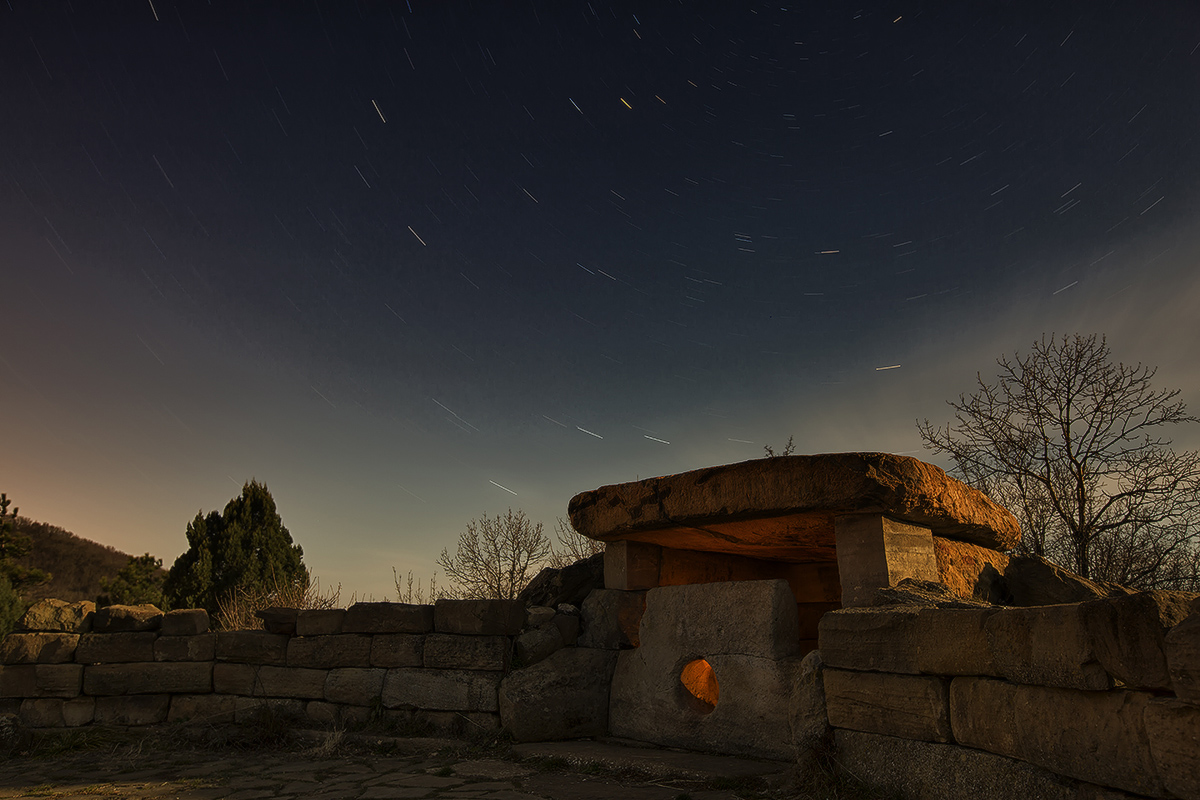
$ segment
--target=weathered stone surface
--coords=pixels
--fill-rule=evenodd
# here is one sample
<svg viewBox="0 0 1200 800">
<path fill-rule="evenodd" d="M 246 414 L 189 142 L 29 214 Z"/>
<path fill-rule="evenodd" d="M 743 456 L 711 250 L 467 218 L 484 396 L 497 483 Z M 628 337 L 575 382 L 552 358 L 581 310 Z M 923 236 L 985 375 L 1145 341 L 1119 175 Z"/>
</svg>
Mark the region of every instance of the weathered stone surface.
<svg viewBox="0 0 1200 800">
<path fill-rule="evenodd" d="M 95 611 L 92 628 L 95 633 L 138 632 L 147 631 L 157 631 L 160 627 L 163 616 L 163 612 L 155 606 L 150 604 L 138 605 L 112 605 L 100 608 Z"/>
<path fill-rule="evenodd" d="M 216 660 L 258 664 L 282 665 L 287 664 L 288 636 L 261 631 L 221 631 L 217 633 Z"/>
<path fill-rule="evenodd" d="M 550 741 L 608 734 L 609 686 L 618 655 L 614 651 L 580 648 L 559 649 L 533 666 L 511 672 L 501 683 L 499 693 L 499 708 L 502 725 L 517 741 Z"/>
<path fill-rule="evenodd" d="M 949 477 L 943 470 L 912 458 L 880 453 L 842 453 L 753 460 L 601 488 L 574 496 L 568 509 L 572 525 L 582 534 L 601 541 L 633 540 L 690 550 L 709 550 L 770 559 L 829 562 L 834 560 L 833 518 L 840 514 L 882 514 L 931 529 L 935 534 L 1000 550 L 1009 549 L 1019 541 L 1019 525 L 1014 517 L 981 493 Z"/>
<path fill-rule="evenodd" d="M 940 582 L 948 586 L 956 596 L 966 599 L 976 599 L 995 604 L 1003 604 L 1010 601 L 1007 585 L 1004 579 L 1004 572 L 1010 561 L 1010 556 L 995 550 L 968 543 L 935 536 L 933 540 L 934 550 Z"/>
<path fill-rule="evenodd" d="M 531 666 L 543 660 L 554 652 L 562 648 L 564 644 L 561 632 L 552 622 L 548 622 L 540 628 L 525 631 L 514 642 L 515 655 L 518 663 L 524 668 Z"/>
<path fill-rule="evenodd" d="M 1000 675 L 1016 683 L 1090 690 L 1102 690 L 1112 687 L 1112 679 L 1098 661 L 1094 645 L 1085 626 L 1079 604 L 1003 609 L 987 618 L 986 633 L 995 665 Z"/>
<path fill-rule="evenodd" d="M 202 695 L 172 695 L 167 718 L 168 722 L 192 721 L 212 724 L 233 723 L 236 698 L 228 695 L 206 694 Z M 243 665 L 217 665 L 221 666 L 245 666 Z"/>
<path fill-rule="evenodd" d="M 388 669 L 383 688 L 383 703 L 388 709 L 408 704 L 421 709 L 453 711 L 497 711 L 497 693 L 502 673 L 455 670 L 433 670 L 406 668 Z"/>
<path fill-rule="evenodd" d="M 160 634 L 164 636 L 195 636 L 209 632 L 210 622 L 208 612 L 204 609 L 176 609 L 165 613 L 161 622 Z"/>
<path fill-rule="evenodd" d="M 91 631 L 95 610 L 95 603 L 90 601 L 79 601 L 72 603 L 52 598 L 41 600 L 31 605 L 17 622 L 15 630 L 19 632 L 43 632 L 86 633 Z"/>
<path fill-rule="evenodd" d="M 1036 686 L 1022 686 L 994 679 L 961 677 L 952 679 L 950 694 L 951 723 L 955 738 L 961 744 L 1029 762 L 1067 776 L 1144 795 L 1162 796 L 1164 790 L 1152 754 L 1143 715 L 1153 695 L 1134 691 L 1083 691 Z"/>
<path fill-rule="evenodd" d="M 584 601 L 581 610 L 582 629 L 577 643 L 583 647 L 606 649 L 620 649 L 638 646 L 640 624 L 645 609 L 646 591 L 626 591 L 611 589 L 599 589 L 592 592 Z"/>
<path fill-rule="evenodd" d="M 917 676 L 870 672 L 857 672 L 826 668 L 823 672 L 825 698 L 830 726 L 936 742 L 952 742 L 949 714 L 949 679 L 935 676 Z"/>
<path fill-rule="evenodd" d="M 69 699 L 47 698 L 26 699 L 21 702 L 19 715 L 22 725 L 33 728 L 56 727 L 78 727 L 89 724 L 93 721 L 95 704 L 94 698 L 88 697 Z"/>
<path fill-rule="evenodd" d="M 1100 598 L 1128 594 L 1134 591 L 1112 583 L 1093 581 L 1074 574 L 1038 556 L 1013 556 L 1004 571 L 1004 582 L 1012 605 L 1025 607 L 1083 602 Z"/>
<path fill-rule="evenodd" d="M 213 690 L 216 694 L 225 695 L 236 695 L 251 696 L 257 694 L 262 694 L 258 682 L 258 674 L 261 667 L 254 665 L 238 663 L 226 663 L 216 662 L 213 667 Z"/>
<path fill-rule="evenodd" d="M 871 601 L 865 605 L 876 607 L 898 606 L 909 606 L 962 609 L 967 608 L 995 608 L 991 605 L 980 600 L 960 598 L 941 582 L 906 578 L 899 581 L 895 586 L 883 587 L 876 590 Z"/>
<path fill-rule="evenodd" d="M 342 728 L 366 724 L 371 717 L 372 710 L 363 706 L 353 706 L 314 700 L 307 703 L 305 707 L 305 714 L 308 720 L 324 727 L 333 728 Z"/>
<path fill-rule="evenodd" d="M 558 629 L 564 646 L 575 646 L 578 642 L 581 625 L 581 618 L 578 612 L 571 614 L 557 613 L 550 622 Z"/>
<path fill-rule="evenodd" d="M 293 722 L 299 722 L 303 721 L 307 704 L 304 700 L 285 698 L 266 698 L 236 697 L 234 708 L 234 721 L 238 724 L 252 723 L 257 720 L 267 717 Z"/>
<path fill-rule="evenodd" d="M 84 634 L 80 636 L 75 655 L 76 662 L 90 664 L 154 661 L 154 644 L 159 635 L 151 630 L 141 632 L 97 633 Z"/>
<path fill-rule="evenodd" d="M 46 663 L 64 663 L 73 661 L 80 635 L 64 633 L 13 633 L 4 638 L 0 645 L 0 662 L 6 665 L 15 664 Z"/>
<path fill-rule="evenodd" d="M 641 645 L 651 638 L 665 646 L 694 650 L 699 656 L 708 653 L 734 653 L 766 658 L 782 658 L 796 655 L 798 636 L 796 605 L 786 582 L 782 580 L 770 580 L 661 587 L 646 593 L 646 608 L 640 623 Z"/>
<path fill-rule="evenodd" d="M 330 702 L 358 706 L 369 706 L 382 696 L 383 685 L 386 673 L 385 669 L 350 668 L 330 669 L 324 688 L 324 699 Z"/>
<path fill-rule="evenodd" d="M 369 664 L 374 667 L 420 667 L 423 663 L 424 636 L 416 634 L 380 634 L 372 637 L 372 641 Z"/>
<path fill-rule="evenodd" d="M 167 719 L 171 698 L 167 693 L 155 695 L 115 696 L 95 698 L 94 723 L 102 725 L 146 725 L 160 723 Z"/>
<path fill-rule="evenodd" d="M 898 606 L 883 609 L 869 608 L 845 609 L 829 613 L 822 617 L 819 627 L 819 646 L 822 658 L 827 667 L 915 674 L 919 673 L 915 634 L 919 607 Z"/>
<path fill-rule="evenodd" d="M 299 612 L 297 608 L 281 607 L 271 607 L 255 611 L 255 616 L 263 621 L 263 627 L 268 633 L 292 636 L 296 633 L 296 622 Z"/>
<path fill-rule="evenodd" d="M 1191 800 L 1200 797 L 1200 706 L 1174 699 L 1158 698 L 1148 704 L 1145 711 L 1145 723 L 1152 753 L 1164 786 L 1172 795 Z"/>
<path fill-rule="evenodd" d="M 824 563 L 797 563 L 767 560 L 717 552 L 685 550 L 663 547 L 660 551 L 657 586 L 666 586 L 735 581 L 783 579 L 788 582 L 797 603 L 840 603 L 842 594 L 841 582 L 836 561 Z"/>
<path fill-rule="evenodd" d="M 850 730 L 839 729 L 833 732 L 837 755 L 835 763 L 848 775 L 898 797 L 926 800 L 1011 800 L 1017 798 L 1035 800 L 1139 800 L 1131 795 L 1063 777 L 1029 763 L 974 749 L 947 744 L 934 743 Z"/>
<path fill-rule="evenodd" d="M 31 698 L 40 696 L 38 689 L 35 670 L 38 665 L 32 664 L 14 665 L 0 666 L 0 698 Z M 44 665 L 48 666 L 73 666 L 71 665 Z"/>
<path fill-rule="evenodd" d="M 372 643 L 370 636 L 358 634 L 335 634 L 337 635 L 298 637 L 292 638 L 287 645 L 287 662 L 288 666 L 319 668 L 362 666 L 369 663 Z"/>
<path fill-rule="evenodd" d="M 520 633 L 524 619 L 524 604 L 517 600 L 482 600 L 438 599 L 434 607 L 434 627 L 437 632 L 474 635 L 515 635 Z"/>
<path fill-rule="evenodd" d="M 147 663 L 86 665 L 83 674 L 83 692 L 91 696 L 168 693 L 206 693 L 212 691 L 212 664 L 201 662 L 153 662 Z"/>
<path fill-rule="evenodd" d="M 154 641 L 153 652 L 155 661 L 211 661 L 215 659 L 216 641 L 217 637 L 215 633 L 204 633 L 196 635 L 173 636 L 161 635 Z"/>
<path fill-rule="evenodd" d="M 62 697 L 68 698 L 75 697 L 80 693 L 83 667 L 77 664 L 27 664 L 0 667 L 0 697 L 5 698 Z"/>
<path fill-rule="evenodd" d="M 820 652 L 814 651 L 804 656 L 796 673 L 790 694 L 789 713 L 792 744 L 795 750 L 798 768 L 802 774 L 810 774 L 818 767 L 818 755 L 824 751 L 832 732 L 828 719 L 823 677 L 824 667 Z"/>
<path fill-rule="evenodd" d="M 352 605 L 347 609 L 341 628 L 343 633 L 424 633 L 432 631 L 434 626 L 433 606 L 382 602 L 360 602 Z"/>
<path fill-rule="evenodd" d="M 260 697 L 285 697 L 305 699 L 324 699 L 324 687 L 328 674 L 327 670 L 243 664 L 217 663 L 213 669 L 213 689 L 216 693 Z"/>
<path fill-rule="evenodd" d="M 879 588 L 893 586 L 906 579 L 938 581 L 938 568 L 933 546 L 933 537 L 928 528 L 894 520 L 885 515 L 838 515 L 834 521 L 838 570 L 842 586 L 841 603 L 847 607 L 871 605 Z"/>
<path fill-rule="evenodd" d="M 528 606 L 525 611 L 525 620 L 523 628 L 525 631 L 535 629 L 548 622 L 555 616 L 556 612 L 553 607 L 541 606 Z"/>
<path fill-rule="evenodd" d="M 428 729 L 433 735 L 463 739 L 469 736 L 490 733 L 500 729 L 499 713 L 489 712 L 471 712 L 429 711 L 419 710 L 414 712 L 385 711 L 385 718 L 400 719 L 408 718 L 410 724 L 415 723 Z"/>
<path fill-rule="evenodd" d="M 1164 641 L 1167 631 L 1188 617 L 1192 600 L 1198 596 L 1193 592 L 1147 591 L 1129 595 L 1122 595 L 1082 604 L 1079 609 L 1083 625 L 1100 664 L 1115 680 L 1130 688 L 1170 690 L 1172 686 L 1164 649 Z"/>
<path fill-rule="evenodd" d="M 559 569 L 549 567 L 545 568 L 518 594 L 517 599 L 526 604 L 553 608 L 562 603 L 577 605 L 593 590 L 604 586 L 604 554 L 597 554 Z"/>
<path fill-rule="evenodd" d="M 1190 702 L 1200 704 L 1200 611 L 1194 611 L 1192 615 L 1172 628 L 1164 638 L 1164 648 L 1174 691 L 1179 698 Z"/>
<path fill-rule="evenodd" d="M 916 651 L 916 668 L 919 673 L 940 675 L 999 676 L 986 631 L 987 621 L 997 610 L 988 608 L 968 609 L 920 608 L 917 612 L 915 623 L 910 628 Z"/>
<path fill-rule="evenodd" d="M 604 588 L 623 591 L 638 591 L 657 587 L 659 583 L 662 549 L 658 544 L 627 540 L 607 542 L 603 557 Z"/>
<path fill-rule="evenodd" d="M 299 636 L 329 635 L 341 633 L 341 626 L 346 614 L 345 609 L 308 609 L 299 611 L 295 625 L 295 633 Z"/>
<path fill-rule="evenodd" d="M 423 663 L 426 668 L 502 671 L 507 669 L 511 650 L 510 640 L 504 636 L 475 636 L 435 633 L 426 636 L 423 653 Z"/>
</svg>

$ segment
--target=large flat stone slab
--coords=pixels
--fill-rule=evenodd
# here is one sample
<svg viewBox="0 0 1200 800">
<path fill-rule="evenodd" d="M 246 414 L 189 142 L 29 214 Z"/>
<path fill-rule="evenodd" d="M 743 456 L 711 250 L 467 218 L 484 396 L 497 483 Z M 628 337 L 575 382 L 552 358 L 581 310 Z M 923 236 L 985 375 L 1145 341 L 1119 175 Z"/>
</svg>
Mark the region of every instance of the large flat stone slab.
<svg viewBox="0 0 1200 800">
<path fill-rule="evenodd" d="M 954 479 L 939 468 L 910 457 L 881 453 L 843 453 L 767 458 L 604 487 L 576 495 L 569 503 L 570 522 L 579 533 L 599 541 L 640 541 L 679 549 L 723 552 L 763 559 L 803 562 L 836 560 L 834 517 L 851 514 L 879 514 L 928 528 L 933 534 L 998 550 L 1011 549 L 1020 539 L 1019 523 L 1009 512 L 978 491 Z"/>
</svg>

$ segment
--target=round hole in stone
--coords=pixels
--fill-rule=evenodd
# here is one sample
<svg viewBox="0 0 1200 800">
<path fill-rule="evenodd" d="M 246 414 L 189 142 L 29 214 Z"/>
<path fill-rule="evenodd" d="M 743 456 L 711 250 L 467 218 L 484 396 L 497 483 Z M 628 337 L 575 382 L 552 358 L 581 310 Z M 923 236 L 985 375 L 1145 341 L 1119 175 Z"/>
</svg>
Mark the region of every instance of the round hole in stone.
<svg viewBox="0 0 1200 800">
<path fill-rule="evenodd" d="M 711 712 L 719 701 L 719 685 L 713 668 L 706 660 L 699 658 L 691 661 L 684 665 L 680 673 L 680 680 L 691 700 L 691 705 L 702 713 L 706 714 Z"/>
</svg>

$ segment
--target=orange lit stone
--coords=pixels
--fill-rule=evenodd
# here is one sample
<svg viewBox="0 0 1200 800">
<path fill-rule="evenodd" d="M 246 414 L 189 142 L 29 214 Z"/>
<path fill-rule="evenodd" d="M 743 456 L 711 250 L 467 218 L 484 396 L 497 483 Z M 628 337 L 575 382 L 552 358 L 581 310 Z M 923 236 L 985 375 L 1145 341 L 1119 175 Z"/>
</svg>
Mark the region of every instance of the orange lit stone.
<svg viewBox="0 0 1200 800">
<path fill-rule="evenodd" d="M 711 665 L 705 659 L 696 659 L 685 665 L 680 675 L 680 681 L 691 695 L 702 704 L 704 713 L 710 712 L 714 709 L 719 699 L 719 685 Z"/>
</svg>

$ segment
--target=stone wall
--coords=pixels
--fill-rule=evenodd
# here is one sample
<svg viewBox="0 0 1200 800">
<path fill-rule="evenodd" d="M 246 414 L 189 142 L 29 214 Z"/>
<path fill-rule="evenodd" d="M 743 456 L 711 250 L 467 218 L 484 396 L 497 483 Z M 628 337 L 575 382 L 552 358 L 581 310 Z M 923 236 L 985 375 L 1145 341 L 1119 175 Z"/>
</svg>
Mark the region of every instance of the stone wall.
<svg viewBox="0 0 1200 800">
<path fill-rule="evenodd" d="M 179 610 L 163 614 L 151 606 L 105 608 L 93 613 L 89 603 L 42 602 L 22 619 L 24 631 L 9 635 L 0 647 L 0 713 L 15 713 L 29 727 L 74 727 L 92 724 L 138 725 L 189 720 L 213 722 L 245 721 L 264 705 L 321 725 L 365 722 L 370 716 L 417 724 L 443 732 L 499 728 L 498 687 L 511 667 L 516 644 L 534 614 L 540 627 L 554 626 L 559 647 L 579 628 L 557 618 L 570 616 L 574 609 L 528 611 L 521 601 L 439 600 L 436 604 L 358 603 L 347 609 L 297 611 L 280 609 L 267 616 L 268 630 L 211 632 L 204 610 Z"/>
<path fill-rule="evenodd" d="M 852 774 L 911 798 L 1008 797 L 1100 798 L 1147 797 L 1200 798 L 1200 600 L 1188 593 L 1146 592 L 1082 603 L 1024 608 L 905 606 L 847 609 L 826 614 L 819 625 L 825 704 L 839 765 Z"/>
</svg>

